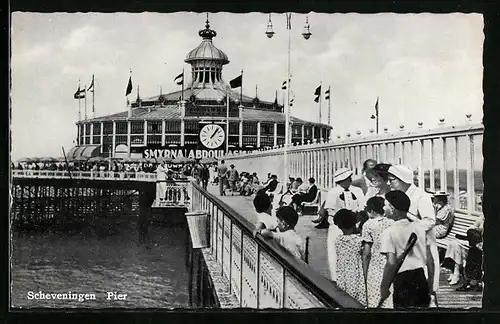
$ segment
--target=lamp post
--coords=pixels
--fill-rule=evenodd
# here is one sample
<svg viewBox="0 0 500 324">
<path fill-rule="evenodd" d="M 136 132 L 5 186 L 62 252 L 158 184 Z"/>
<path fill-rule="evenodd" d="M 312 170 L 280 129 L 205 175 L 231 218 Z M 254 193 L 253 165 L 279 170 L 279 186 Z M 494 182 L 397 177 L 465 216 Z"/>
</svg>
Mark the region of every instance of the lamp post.
<svg viewBox="0 0 500 324">
<path fill-rule="evenodd" d="M 287 150 L 290 140 L 290 109 L 291 67 L 291 13 L 286 13 L 288 36 L 288 41 L 287 64 L 287 100 L 285 112 L 285 134 L 284 157 L 284 168 L 283 181 L 287 181 L 285 180 L 288 179 L 288 164 Z M 265 33 L 268 38 L 272 38 L 275 33 L 273 29 L 271 18 L 271 14 L 269 14 L 269 18 L 266 31 Z M 311 34 L 307 15 L 306 17 L 306 21 L 302 35 L 306 41 L 308 40 L 312 34 Z"/>
</svg>

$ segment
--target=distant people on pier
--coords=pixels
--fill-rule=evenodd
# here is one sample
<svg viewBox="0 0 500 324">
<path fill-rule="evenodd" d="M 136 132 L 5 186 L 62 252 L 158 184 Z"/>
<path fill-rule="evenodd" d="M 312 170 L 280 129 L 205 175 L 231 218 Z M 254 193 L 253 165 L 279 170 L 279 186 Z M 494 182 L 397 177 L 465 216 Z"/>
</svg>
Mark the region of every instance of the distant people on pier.
<svg viewBox="0 0 500 324">
<path fill-rule="evenodd" d="M 230 168 L 227 173 L 229 188 L 231 191 L 231 195 L 234 195 L 234 191 L 235 193 L 237 191 L 236 184 L 239 178 L 239 174 L 233 163 L 232 165 L 231 163 Z"/>
<path fill-rule="evenodd" d="M 298 222 L 298 214 L 291 206 L 285 206 L 279 208 L 276 212 L 276 216 L 278 220 L 278 226 L 279 231 L 272 231 L 268 229 L 264 229 L 260 232 L 262 236 L 272 238 L 294 256 L 300 260 L 304 260 L 305 256 L 304 243 L 302 239 L 295 230 L 295 227 Z"/>
<path fill-rule="evenodd" d="M 221 160 L 221 162 L 217 169 L 219 185 L 219 190 L 220 196 L 225 196 L 225 188 L 227 184 L 227 176 L 228 170 L 227 165 L 226 165 L 224 160 Z"/>
<path fill-rule="evenodd" d="M 165 163 L 162 161 L 157 167 L 155 171 L 157 176 L 156 189 L 156 198 L 159 200 L 157 201 L 160 205 L 165 200 L 167 185 L 166 186 L 167 171 L 168 171 L 166 167 L 165 168 Z"/>
<path fill-rule="evenodd" d="M 207 190 L 208 185 L 210 178 L 210 172 L 208 166 L 205 164 L 200 164 L 200 177 L 202 186 L 204 190 Z"/>
</svg>

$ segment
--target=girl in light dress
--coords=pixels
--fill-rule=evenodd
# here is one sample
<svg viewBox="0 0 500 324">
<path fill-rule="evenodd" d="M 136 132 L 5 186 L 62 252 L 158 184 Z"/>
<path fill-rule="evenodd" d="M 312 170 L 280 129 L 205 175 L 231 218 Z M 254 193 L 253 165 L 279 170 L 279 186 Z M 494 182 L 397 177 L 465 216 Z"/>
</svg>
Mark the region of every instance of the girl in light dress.
<svg viewBox="0 0 500 324">
<path fill-rule="evenodd" d="M 384 230 L 390 227 L 395 222 L 391 219 L 384 217 L 384 198 L 376 196 L 369 199 L 366 204 L 365 210 L 369 217 L 363 227 L 361 238 L 363 246 L 363 271 L 366 284 L 367 307 L 372 308 L 377 307 L 380 300 L 380 288 L 386 261 L 385 257 L 380 252 L 381 240 L 381 236 Z M 381 307 L 388 308 L 392 308 L 392 298 L 388 298 Z"/>
<path fill-rule="evenodd" d="M 347 209 L 341 209 L 334 215 L 334 224 L 343 232 L 335 238 L 336 261 L 337 283 L 338 287 L 347 293 L 362 304 L 366 306 L 366 291 L 363 273 L 362 254 L 362 240 L 360 235 L 356 233 L 356 223 L 357 217 L 355 212 Z"/>
</svg>

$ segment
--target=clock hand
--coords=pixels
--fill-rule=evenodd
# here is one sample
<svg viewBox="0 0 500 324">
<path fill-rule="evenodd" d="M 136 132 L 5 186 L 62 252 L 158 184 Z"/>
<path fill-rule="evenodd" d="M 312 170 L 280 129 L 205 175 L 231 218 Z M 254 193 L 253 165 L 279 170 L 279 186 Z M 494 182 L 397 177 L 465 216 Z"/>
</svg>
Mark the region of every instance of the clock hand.
<svg viewBox="0 0 500 324">
<path fill-rule="evenodd" d="M 219 131 L 219 129 L 217 129 L 212 135 L 210 138 L 211 140 Z"/>
</svg>

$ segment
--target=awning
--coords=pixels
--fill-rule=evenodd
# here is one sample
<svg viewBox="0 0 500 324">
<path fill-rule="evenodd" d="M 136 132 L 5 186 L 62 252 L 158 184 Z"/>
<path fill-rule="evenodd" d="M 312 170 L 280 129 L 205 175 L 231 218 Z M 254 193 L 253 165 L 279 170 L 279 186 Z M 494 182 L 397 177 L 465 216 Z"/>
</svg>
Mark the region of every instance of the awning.
<svg viewBox="0 0 500 324">
<path fill-rule="evenodd" d="M 76 146 L 71 149 L 67 154 L 67 158 L 70 160 L 78 159 L 80 158 L 84 158 L 88 159 L 89 158 L 98 156 L 100 152 L 100 145 L 79 145 L 81 146 Z"/>
</svg>

